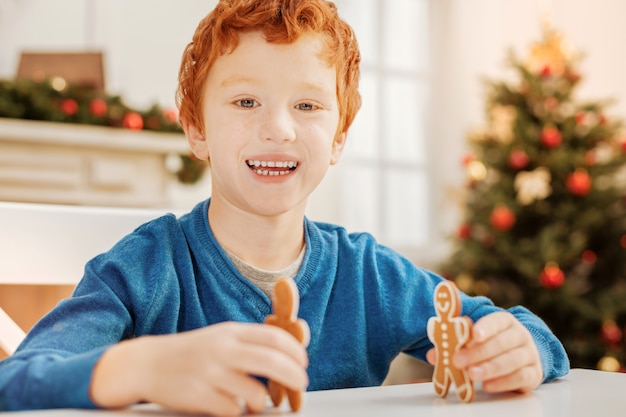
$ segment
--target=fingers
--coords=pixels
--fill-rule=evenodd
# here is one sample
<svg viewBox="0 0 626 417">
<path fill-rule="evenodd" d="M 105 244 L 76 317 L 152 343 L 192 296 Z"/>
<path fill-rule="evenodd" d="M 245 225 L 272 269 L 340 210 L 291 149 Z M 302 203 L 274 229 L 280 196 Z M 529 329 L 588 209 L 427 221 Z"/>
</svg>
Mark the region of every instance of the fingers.
<svg viewBox="0 0 626 417">
<path fill-rule="evenodd" d="M 500 312 L 487 316 L 477 322 L 472 330 L 472 341 L 454 357 L 455 365 L 459 367 L 465 367 L 489 360 L 524 344 L 526 340 L 525 334 L 518 328 L 514 325 L 515 319 L 507 314 L 503 315 Z"/>
<path fill-rule="evenodd" d="M 253 412 L 260 412 L 266 407 L 267 389 L 256 377 L 264 377 L 275 381 L 291 389 L 302 390 L 309 384 L 306 369 L 308 362 L 306 350 L 292 335 L 277 327 L 261 324 L 248 324 L 228 322 L 174 335 L 140 338 L 150 343 L 149 355 L 143 355 L 149 358 L 146 368 L 153 377 L 143 386 L 142 399 L 181 411 L 217 415 L 240 415 L 246 407 Z"/>
<path fill-rule="evenodd" d="M 259 381 L 244 374 L 233 372 L 225 373 L 223 377 L 215 381 L 214 387 L 216 396 L 224 397 L 224 407 L 231 407 L 237 414 L 241 413 L 242 405 L 245 404 L 253 412 L 259 412 L 265 409 L 267 392 L 266 387 Z"/>
<path fill-rule="evenodd" d="M 284 330 L 274 326 L 256 325 L 243 325 L 238 334 L 239 342 L 230 347 L 228 358 L 232 360 L 231 364 L 232 368 L 242 373 L 264 377 L 275 381 L 289 388 L 296 390 L 304 390 L 308 384 L 308 376 L 305 369 L 308 364 L 306 350 L 296 339 Z"/>
<path fill-rule="evenodd" d="M 530 391 L 540 384 L 543 378 L 543 374 L 539 355 L 533 339 L 528 331 L 514 316 L 507 312 L 499 312 L 484 317 L 475 324 L 472 334 L 472 341 L 454 356 L 453 361 L 457 367 L 467 369 L 471 379 L 475 381 L 482 381 L 484 390 L 489 392 L 520 391 Z"/>
<path fill-rule="evenodd" d="M 251 324 L 249 325 L 242 325 L 250 328 L 241 328 L 240 339 L 242 342 L 265 346 L 269 348 L 281 351 L 288 355 L 299 364 L 304 367 L 308 366 L 308 357 L 303 345 L 298 342 L 291 334 L 280 328 L 273 326 Z"/>
<path fill-rule="evenodd" d="M 431 348 L 426 354 L 426 358 L 429 364 L 434 365 L 435 365 L 436 361 L 436 353 L 435 348 Z"/>
</svg>

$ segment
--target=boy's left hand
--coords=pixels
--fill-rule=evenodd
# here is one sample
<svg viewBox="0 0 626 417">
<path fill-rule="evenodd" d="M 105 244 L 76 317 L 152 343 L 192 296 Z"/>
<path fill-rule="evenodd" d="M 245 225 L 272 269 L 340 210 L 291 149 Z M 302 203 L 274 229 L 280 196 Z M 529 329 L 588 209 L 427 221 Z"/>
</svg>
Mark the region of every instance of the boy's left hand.
<svg viewBox="0 0 626 417">
<path fill-rule="evenodd" d="M 481 382 L 484 390 L 491 393 L 511 391 L 526 392 L 534 390 L 543 381 L 543 371 L 538 350 L 530 333 L 513 315 L 507 312 L 496 312 L 483 317 L 475 323 L 472 329 L 472 341 L 457 352 L 453 358 L 453 362 L 457 367 L 467 369 L 470 377 L 474 382 Z M 432 348 L 427 354 L 427 358 L 430 363 L 435 363 L 435 352 Z"/>
</svg>

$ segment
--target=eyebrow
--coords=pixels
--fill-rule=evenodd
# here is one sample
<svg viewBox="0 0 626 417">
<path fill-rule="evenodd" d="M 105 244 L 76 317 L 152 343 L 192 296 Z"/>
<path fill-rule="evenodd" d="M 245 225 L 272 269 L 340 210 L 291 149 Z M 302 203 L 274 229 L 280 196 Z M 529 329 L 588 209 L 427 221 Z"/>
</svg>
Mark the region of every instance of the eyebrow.
<svg viewBox="0 0 626 417">
<path fill-rule="evenodd" d="M 226 87 L 232 85 L 246 83 L 252 83 L 256 80 L 255 78 L 239 76 L 234 76 L 236 77 L 230 77 L 225 80 L 222 81 L 220 85 L 222 87 Z"/>
<path fill-rule="evenodd" d="M 220 84 L 221 87 L 227 87 L 232 85 L 243 84 L 249 84 L 257 82 L 259 80 L 258 78 L 243 76 L 234 76 L 223 80 Z M 308 90 L 314 90 L 324 92 L 328 90 L 321 85 L 314 82 L 305 81 L 301 83 L 302 87 Z"/>
</svg>

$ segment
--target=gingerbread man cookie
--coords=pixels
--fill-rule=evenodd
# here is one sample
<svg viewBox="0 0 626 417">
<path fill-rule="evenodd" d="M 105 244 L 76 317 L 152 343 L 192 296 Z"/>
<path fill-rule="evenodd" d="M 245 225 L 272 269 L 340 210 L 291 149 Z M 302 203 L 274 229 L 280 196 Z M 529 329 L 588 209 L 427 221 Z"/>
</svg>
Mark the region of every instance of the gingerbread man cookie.
<svg viewBox="0 0 626 417">
<path fill-rule="evenodd" d="M 456 285 L 451 281 L 446 280 L 437 285 L 434 292 L 434 305 L 437 316 L 429 319 L 427 325 L 428 337 L 435 346 L 436 354 L 436 361 L 433 376 L 433 382 L 436 394 L 442 397 L 447 395 L 451 383 L 455 384 L 457 396 L 462 400 L 468 402 L 473 400 L 475 391 L 473 384 L 466 370 L 455 367 L 452 362 L 452 356 L 471 339 L 472 320 L 468 317 L 459 317 L 461 310 L 461 302 Z"/>
<path fill-rule="evenodd" d="M 308 345 L 310 338 L 310 333 L 308 325 L 304 320 L 297 318 L 299 306 L 299 295 L 297 287 L 293 279 L 281 278 L 275 284 L 272 295 L 272 308 L 275 314 L 267 316 L 265 323 L 271 325 L 281 327 L 294 336 L 304 346 Z M 302 402 L 302 392 L 289 389 L 274 381 L 270 380 L 268 384 L 268 388 L 273 404 L 276 406 L 280 405 L 286 392 L 291 408 L 295 413 L 300 409 Z"/>
</svg>

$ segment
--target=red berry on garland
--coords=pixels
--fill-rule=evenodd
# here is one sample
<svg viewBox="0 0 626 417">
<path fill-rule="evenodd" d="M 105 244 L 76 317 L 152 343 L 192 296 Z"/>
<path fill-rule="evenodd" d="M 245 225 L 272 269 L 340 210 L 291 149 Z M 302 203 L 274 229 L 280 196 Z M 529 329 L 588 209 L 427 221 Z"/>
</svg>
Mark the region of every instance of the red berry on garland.
<svg viewBox="0 0 626 417">
<path fill-rule="evenodd" d="M 94 116 L 97 117 L 102 117 L 106 115 L 108 108 L 107 103 L 104 99 L 100 98 L 95 98 L 90 102 L 89 109 L 90 113 Z"/>
<path fill-rule="evenodd" d="M 60 107 L 63 113 L 69 116 L 76 114 L 78 110 L 78 106 L 77 102 L 73 99 L 69 98 L 66 98 L 61 102 Z"/>
<path fill-rule="evenodd" d="M 591 189 L 592 181 L 589 175 L 586 170 L 582 169 L 578 169 L 569 175 L 566 181 L 566 186 L 570 193 L 574 195 L 579 197 L 583 197 L 587 195 Z"/>
<path fill-rule="evenodd" d="M 560 145 L 562 141 L 562 136 L 560 131 L 556 127 L 552 126 L 548 126 L 543 128 L 540 138 L 542 144 L 548 148 L 554 148 Z"/>
<path fill-rule="evenodd" d="M 467 240 L 471 235 L 472 230 L 470 225 L 466 223 L 463 223 L 459 228 L 457 232 L 459 238 L 463 240 Z"/>
<path fill-rule="evenodd" d="M 502 231 L 506 231 L 512 228 L 516 221 L 516 216 L 507 206 L 501 205 L 494 208 L 490 216 L 490 222 L 493 227 L 498 230 Z"/>
<path fill-rule="evenodd" d="M 527 154 L 522 150 L 514 150 L 509 154 L 508 163 L 510 167 L 516 170 L 520 170 L 526 167 L 529 162 L 529 158 Z"/>
<path fill-rule="evenodd" d="M 141 115 L 135 112 L 130 112 L 125 115 L 123 119 L 123 126 L 129 129 L 134 130 L 139 130 L 143 129 L 143 119 Z"/>
<path fill-rule="evenodd" d="M 170 122 L 177 122 L 178 120 L 178 111 L 175 109 L 167 109 L 163 114 L 164 118 Z"/>
<path fill-rule="evenodd" d="M 540 75 L 545 78 L 549 77 L 551 76 L 552 72 L 550 65 L 546 64 L 540 71 Z"/>
<path fill-rule="evenodd" d="M 540 282 L 543 287 L 550 289 L 554 289 L 562 286 L 565 280 L 565 276 L 563 272 L 556 263 L 552 262 L 548 262 L 540 274 Z"/>
<path fill-rule="evenodd" d="M 578 125 L 583 125 L 586 123 L 587 119 L 587 113 L 584 111 L 578 111 L 575 115 L 575 123 Z"/>
</svg>

